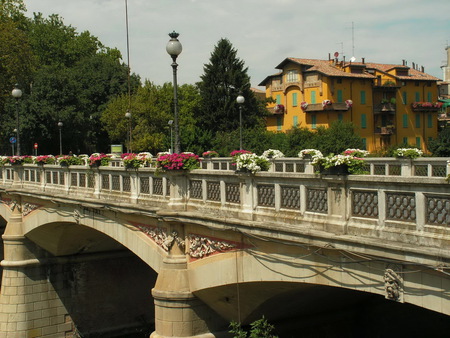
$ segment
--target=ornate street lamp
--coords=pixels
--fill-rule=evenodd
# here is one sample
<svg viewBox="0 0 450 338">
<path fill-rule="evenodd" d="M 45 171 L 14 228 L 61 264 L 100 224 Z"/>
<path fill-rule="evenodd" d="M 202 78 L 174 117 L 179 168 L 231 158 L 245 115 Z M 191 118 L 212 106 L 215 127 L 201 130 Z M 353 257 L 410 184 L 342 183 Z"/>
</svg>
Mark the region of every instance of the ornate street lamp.
<svg viewBox="0 0 450 338">
<path fill-rule="evenodd" d="M 58 124 L 59 131 L 59 135 L 60 151 L 60 155 L 64 154 L 63 153 L 62 148 L 62 132 L 63 122 L 59 121 Z"/>
<path fill-rule="evenodd" d="M 131 143 L 132 136 L 131 119 L 132 116 L 128 109 L 127 112 L 126 111 L 125 116 L 128 120 L 128 125 L 127 140 L 128 138 L 127 152 L 130 153 L 132 152 Z"/>
<path fill-rule="evenodd" d="M 240 138 L 240 150 L 244 149 L 243 148 L 242 141 L 242 106 L 245 101 L 245 99 L 242 95 L 241 92 L 236 99 L 237 104 L 238 102 L 239 108 L 239 120 Z"/>
<path fill-rule="evenodd" d="M 177 87 L 177 65 L 176 60 L 178 56 L 182 51 L 182 46 L 177 37 L 180 35 L 174 31 L 168 35 L 172 38 L 167 42 L 166 50 L 171 57 L 173 61 L 171 65 L 173 69 L 173 76 L 174 98 L 174 122 L 175 144 L 175 153 L 180 153 L 180 142 L 179 131 L 178 110 Z"/>
<path fill-rule="evenodd" d="M 16 84 L 14 89 L 12 91 L 12 95 L 16 100 L 16 121 L 17 137 L 17 141 L 16 139 L 17 145 L 17 153 L 16 151 L 17 156 L 20 156 L 20 135 L 19 116 L 19 111 L 18 102 L 22 95 L 22 91 L 18 88 L 18 84 Z"/>
</svg>

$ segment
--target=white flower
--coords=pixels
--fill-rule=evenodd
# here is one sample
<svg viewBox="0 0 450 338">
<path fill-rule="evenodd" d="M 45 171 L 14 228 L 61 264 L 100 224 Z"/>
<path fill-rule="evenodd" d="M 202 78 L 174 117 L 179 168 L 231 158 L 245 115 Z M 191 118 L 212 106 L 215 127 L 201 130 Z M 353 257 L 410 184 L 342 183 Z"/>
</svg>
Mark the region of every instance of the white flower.
<svg viewBox="0 0 450 338">
<path fill-rule="evenodd" d="M 314 149 L 304 149 L 299 152 L 298 157 L 303 158 L 307 155 L 311 156 L 314 160 L 315 157 L 321 158 L 323 157 L 323 153 L 322 155 L 321 151 Z"/>
<path fill-rule="evenodd" d="M 272 149 L 267 149 L 269 150 L 264 151 L 262 155 L 263 157 L 268 158 L 277 159 L 275 158 L 280 158 L 284 157 L 284 155 L 281 151 Z"/>
</svg>

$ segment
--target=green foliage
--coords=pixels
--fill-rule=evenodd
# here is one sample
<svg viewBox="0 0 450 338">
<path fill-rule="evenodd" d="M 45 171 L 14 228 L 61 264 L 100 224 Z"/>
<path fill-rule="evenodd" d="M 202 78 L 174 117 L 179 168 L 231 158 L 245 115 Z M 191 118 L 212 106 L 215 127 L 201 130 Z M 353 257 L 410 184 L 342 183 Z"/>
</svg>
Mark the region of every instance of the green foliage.
<svg viewBox="0 0 450 338">
<path fill-rule="evenodd" d="M 230 324 L 230 330 L 229 332 L 233 334 L 233 338 L 279 338 L 271 332 L 275 330 L 274 326 L 269 323 L 263 316 L 261 319 L 257 320 L 250 324 L 250 327 L 248 331 L 244 330 L 239 323 L 232 321 Z"/>
<path fill-rule="evenodd" d="M 131 99 L 132 127 L 132 147 L 133 151 L 148 151 L 155 153 L 170 148 L 170 127 L 167 122 L 174 119 L 173 114 L 173 86 L 167 82 L 161 86 L 155 85 L 147 81 L 143 87 L 138 88 L 137 92 L 133 94 Z M 192 151 L 196 141 L 195 134 L 195 121 L 193 117 L 193 113 L 199 105 L 200 98 L 197 87 L 192 85 L 181 85 L 178 90 L 179 124 L 181 144 L 181 149 Z M 120 142 L 126 139 L 129 123 L 124 117 L 129 105 L 128 97 L 126 94 L 113 98 L 107 105 L 102 113 L 101 121 L 110 138 L 114 142 Z"/>
<path fill-rule="evenodd" d="M 317 130 L 317 134 L 314 140 L 316 144 L 311 148 L 319 149 L 324 154 L 328 154 L 332 153 L 337 154 L 341 153 L 348 148 L 356 148 L 363 149 L 363 143 L 361 137 L 356 134 L 355 127 L 352 123 L 340 121 L 332 122 L 329 128 L 319 127 Z"/>
<path fill-rule="evenodd" d="M 204 66 L 204 73 L 201 77 L 201 82 L 198 83 L 201 97 L 201 109 L 197 110 L 195 116 L 200 129 L 211 131 L 211 136 L 214 138 L 217 132 L 230 132 L 239 129 L 240 123 L 240 109 L 239 104 L 235 100 L 240 93 L 246 100 L 242 105 L 242 124 L 243 128 L 248 128 L 264 124 L 263 118 L 266 112 L 264 104 L 258 101 L 253 93 L 250 89 L 250 79 L 247 73 L 248 69 L 244 67 L 244 62 L 237 57 L 237 51 L 227 39 L 221 39 L 215 47 L 211 55 L 209 63 Z M 205 148 L 209 149 L 212 144 L 204 144 Z"/>
<path fill-rule="evenodd" d="M 439 132 L 438 137 L 437 139 L 433 139 L 429 144 L 428 148 L 432 152 L 433 156 L 444 157 L 449 157 L 450 155 L 450 127 L 447 127 L 443 129 L 443 130 Z"/>
</svg>

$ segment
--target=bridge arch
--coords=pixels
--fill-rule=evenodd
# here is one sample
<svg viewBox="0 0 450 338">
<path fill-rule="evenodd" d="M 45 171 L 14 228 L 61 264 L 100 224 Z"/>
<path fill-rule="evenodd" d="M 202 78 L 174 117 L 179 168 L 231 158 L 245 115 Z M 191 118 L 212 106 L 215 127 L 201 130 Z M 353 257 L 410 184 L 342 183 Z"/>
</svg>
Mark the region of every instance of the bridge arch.
<svg viewBox="0 0 450 338">
<path fill-rule="evenodd" d="M 23 219 L 23 232 L 25 236 L 42 248 L 56 256 L 105 251 L 119 250 L 123 247 L 129 250 L 137 256 L 156 272 L 160 270 L 162 262 L 166 252 L 141 230 L 137 228 L 134 224 L 149 224 L 149 219 L 143 221 L 137 218 L 118 217 L 114 212 L 82 208 L 78 206 L 61 205 L 57 210 L 40 206 L 35 210 L 26 215 Z"/>
<path fill-rule="evenodd" d="M 304 288 L 337 289 L 351 291 L 374 296 L 387 302 L 407 303 L 428 310 L 442 312 L 441 303 L 450 301 L 445 284 L 447 280 L 443 274 L 435 271 L 430 267 L 419 266 L 411 267 L 411 272 L 403 271 L 402 265 L 396 265 L 391 261 L 369 256 L 355 256 L 348 252 L 331 248 L 320 248 L 310 245 L 274 242 L 265 242 L 252 239 L 253 246 L 240 251 L 233 251 L 192 261 L 189 268 L 192 292 L 199 298 L 228 320 L 233 318 L 237 308 L 241 308 L 242 318 L 250 316 L 254 310 L 269 300 L 286 292 Z M 394 299 L 388 291 L 390 286 L 389 273 L 399 276 L 399 296 Z M 237 301 L 245 295 L 245 307 L 238 306 Z M 417 289 L 418 284 L 422 285 L 427 291 Z"/>
</svg>

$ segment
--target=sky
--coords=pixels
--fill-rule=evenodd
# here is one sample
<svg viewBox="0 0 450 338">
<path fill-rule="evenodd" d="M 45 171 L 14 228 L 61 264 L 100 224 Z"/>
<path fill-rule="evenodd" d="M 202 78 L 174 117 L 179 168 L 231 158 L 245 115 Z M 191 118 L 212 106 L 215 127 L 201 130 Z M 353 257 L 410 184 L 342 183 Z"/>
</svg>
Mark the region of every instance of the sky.
<svg viewBox="0 0 450 338">
<path fill-rule="evenodd" d="M 46 17 L 52 14 L 60 15 L 66 25 L 72 25 L 79 32 L 88 31 L 106 46 L 119 49 L 127 63 L 126 2 L 128 10 L 129 47 L 131 72 L 158 85 L 172 81 L 172 61 L 165 48 L 171 31 L 178 31 L 183 50 L 178 59 L 178 84 L 193 84 L 200 81 L 204 65 L 209 63 L 210 56 L 221 37 L 228 39 L 237 51 L 237 57 L 244 61 L 252 86 L 261 89 L 258 84 L 268 76 L 279 72 L 275 67 L 288 57 L 325 59 L 337 52 L 348 61 L 353 55 L 358 62 L 364 57 L 366 62 L 393 64 L 402 64 L 402 60 L 424 66 L 425 72 L 438 78 L 443 79 L 442 67 L 447 61 L 447 53 L 445 49 L 450 43 L 450 0 L 312 0 L 75 0 L 24 0 L 27 10 L 27 16 L 32 17 L 34 12 L 40 12 Z"/>
</svg>

